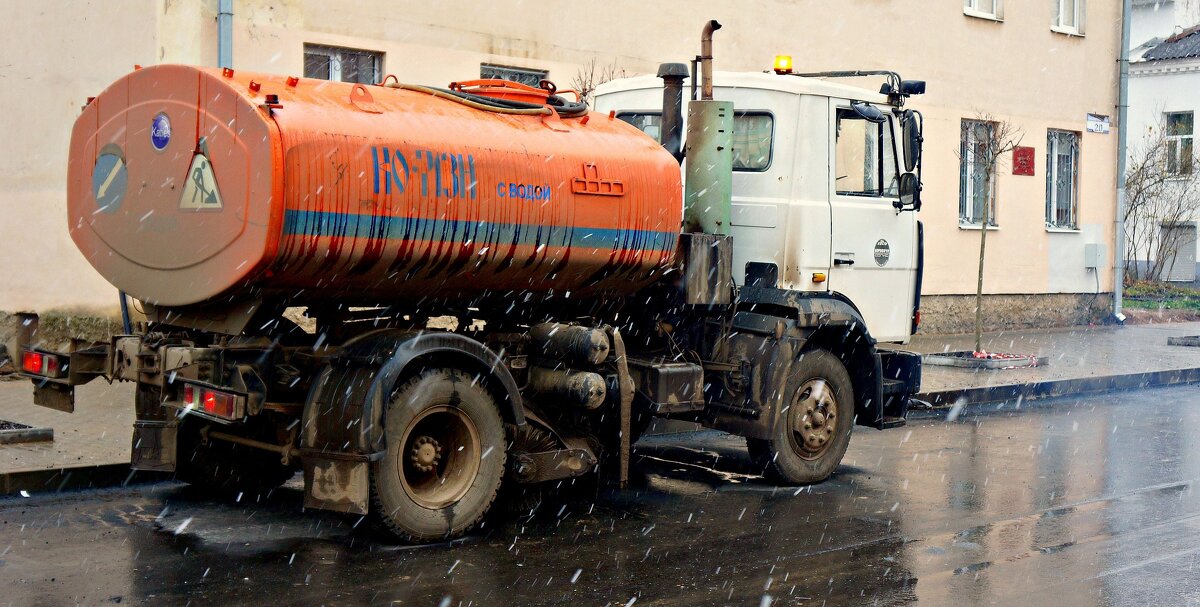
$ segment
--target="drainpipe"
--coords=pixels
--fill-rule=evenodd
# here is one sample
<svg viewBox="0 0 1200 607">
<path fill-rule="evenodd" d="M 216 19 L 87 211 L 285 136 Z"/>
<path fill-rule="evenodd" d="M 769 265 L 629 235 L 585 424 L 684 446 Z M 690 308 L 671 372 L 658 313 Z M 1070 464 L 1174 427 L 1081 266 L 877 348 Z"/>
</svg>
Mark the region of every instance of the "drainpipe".
<svg viewBox="0 0 1200 607">
<path fill-rule="evenodd" d="M 233 0 L 219 0 L 217 23 L 218 27 L 218 67 L 225 68 L 232 68 L 232 30 L 233 8 Z"/>
<path fill-rule="evenodd" d="M 1122 0 L 1122 30 L 1119 65 L 1119 83 L 1117 113 L 1118 134 L 1117 145 L 1117 192 L 1115 230 L 1113 316 L 1119 322 L 1124 322 L 1123 305 L 1123 285 L 1126 261 L 1125 256 L 1124 215 L 1127 195 L 1125 180 L 1128 133 L 1127 125 L 1128 102 L 1129 56 L 1132 0 Z"/>
</svg>

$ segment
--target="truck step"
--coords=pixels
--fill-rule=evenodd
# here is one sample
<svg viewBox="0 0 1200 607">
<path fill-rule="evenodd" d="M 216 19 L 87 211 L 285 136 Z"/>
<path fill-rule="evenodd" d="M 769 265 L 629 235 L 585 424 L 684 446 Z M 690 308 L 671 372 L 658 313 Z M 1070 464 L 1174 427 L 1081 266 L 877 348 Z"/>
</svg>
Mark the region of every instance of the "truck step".
<svg viewBox="0 0 1200 607">
<path fill-rule="evenodd" d="M 904 393 L 907 386 L 904 381 L 893 379 L 888 379 L 884 378 L 882 386 L 882 392 L 884 397 L 890 396 L 901 395 Z"/>
<path fill-rule="evenodd" d="M 907 422 L 905 418 L 901 417 L 888 416 L 884 416 L 883 420 L 882 429 L 888 429 L 901 427 L 905 426 Z"/>
</svg>

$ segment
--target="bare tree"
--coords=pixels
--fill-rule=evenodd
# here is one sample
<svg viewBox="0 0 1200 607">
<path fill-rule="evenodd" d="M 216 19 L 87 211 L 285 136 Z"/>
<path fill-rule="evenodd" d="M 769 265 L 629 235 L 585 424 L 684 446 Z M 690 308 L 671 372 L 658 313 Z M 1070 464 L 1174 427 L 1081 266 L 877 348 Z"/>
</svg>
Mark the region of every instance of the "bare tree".
<svg viewBox="0 0 1200 607">
<path fill-rule="evenodd" d="M 1000 163 L 1019 146 L 1023 138 L 1023 132 L 1007 120 L 999 120 L 990 114 L 977 113 L 974 119 L 982 128 L 974 128 L 969 138 L 970 145 L 959 151 L 960 159 L 974 164 L 982 176 L 981 185 L 985 194 L 981 220 L 979 261 L 978 268 L 975 319 L 975 353 L 982 353 L 982 304 L 986 243 L 988 227 L 991 222 L 991 208 L 996 196 L 995 182 Z M 965 151 L 966 158 L 962 157 Z"/>
<path fill-rule="evenodd" d="M 1200 158 L 1196 157 L 1190 145 L 1181 145 L 1180 139 L 1171 137 L 1166 123 L 1149 129 L 1130 156 L 1125 177 L 1126 203 L 1124 214 L 1126 276 L 1131 280 L 1157 280 L 1169 273 L 1182 244 L 1184 232 L 1175 228 L 1196 220 L 1200 205 Z M 1148 260 L 1144 267 L 1138 263 L 1138 258 Z"/>
<path fill-rule="evenodd" d="M 582 67 L 578 70 L 571 82 L 573 89 L 579 93 L 581 100 L 591 106 L 595 90 L 600 85 L 615 79 L 626 77 L 626 72 L 624 68 L 620 68 L 615 60 L 610 64 L 603 66 L 597 66 L 597 59 L 593 57 Z"/>
</svg>

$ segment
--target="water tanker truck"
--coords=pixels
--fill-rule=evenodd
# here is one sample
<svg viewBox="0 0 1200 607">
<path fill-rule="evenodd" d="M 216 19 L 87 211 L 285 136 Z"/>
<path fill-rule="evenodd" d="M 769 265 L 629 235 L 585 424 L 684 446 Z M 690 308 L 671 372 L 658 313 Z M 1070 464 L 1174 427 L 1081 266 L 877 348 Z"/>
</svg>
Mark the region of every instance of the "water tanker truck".
<svg viewBox="0 0 1200 607">
<path fill-rule="evenodd" d="M 72 412 L 75 387 L 97 378 L 135 383 L 132 465 L 220 491 L 269 491 L 303 470 L 305 507 L 374 516 L 387 530 L 408 541 L 432 541 L 463 534 L 479 523 L 503 488 L 552 490 L 587 476 L 622 485 L 628 480 L 632 445 L 654 417 L 690 421 L 745 437 L 749 456 L 760 471 L 784 483 L 818 483 L 835 472 L 856 424 L 880 429 L 902 425 L 921 373 L 919 357 L 880 342 L 906 342 L 917 327 L 922 259 L 919 221 L 921 116 L 903 105 L 925 85 L 888 72 L 712 72 L 712 21 L 693 64 L 663 64 L 658 75 L 613 81 L 598 89 L 594 111 L 546 81 L 538 88 L 500 81 L 470 81 L 432 89 L 391 79 L 369 85 L 174 65 L 137 68 L 88 102 L 73 128 L 68 169 L 68 228 L 81 253 L 146 316 L 106 343 L 43 344 L 35 315 L 21 315 L 18 333 L 7 346 L 40 405 Z M 842 77 L 882 79 L 880 92 L 849 86 Z"/>
</svg>

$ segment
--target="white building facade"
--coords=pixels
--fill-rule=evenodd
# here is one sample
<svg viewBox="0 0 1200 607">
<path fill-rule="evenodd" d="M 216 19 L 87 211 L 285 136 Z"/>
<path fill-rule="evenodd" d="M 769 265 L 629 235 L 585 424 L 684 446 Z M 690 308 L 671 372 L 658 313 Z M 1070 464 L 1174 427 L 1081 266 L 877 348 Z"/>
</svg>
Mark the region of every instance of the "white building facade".
<svg viewBox="0 0 1200 607">
<path fill-rule="evenodd" d="M 1138 216 L 1140 221 L 1130 222 L 1127 255 L 1132 261 L 1130 273 L 1137 278 L 1186 283 L 1197 283 L 1198 243 L 1196 205 L 1200 205 L 1200 166 L 1197 161 L 1198 148 L 1194 145 L 1200 112 L 1200 0 L 1135 0 L 1131 30 L 1131 58 L 1129 88 L 1129 169 L 1135 175 L 1130 182 L 1131 195 L 1155 179 L 1163 180 L 1162 187 L 1150 190 L 1146 203 L 1154 208 Z M 1158 168 L 1156 176 L 1146 177 L 1136 174 L 1139 167 Z"/>
</svg>

